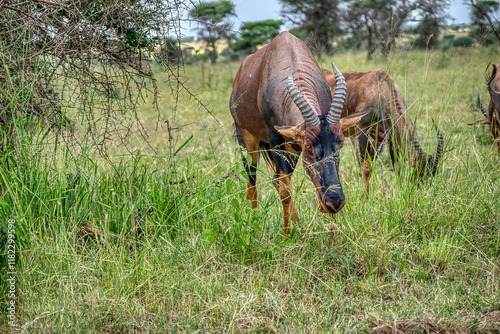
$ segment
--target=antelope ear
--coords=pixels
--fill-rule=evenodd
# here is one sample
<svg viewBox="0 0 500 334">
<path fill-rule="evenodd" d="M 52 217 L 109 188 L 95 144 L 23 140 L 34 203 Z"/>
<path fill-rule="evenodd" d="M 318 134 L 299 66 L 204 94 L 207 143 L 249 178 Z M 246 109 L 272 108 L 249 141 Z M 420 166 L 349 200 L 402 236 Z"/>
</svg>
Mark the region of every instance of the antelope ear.
<svg viewBox="0 0 500 334">
<path fill-rule="evenodd" d="M 274 126 L 278 133 L 287 139 L 303 141 L 303 133 L 305 129 L 305 123 L 303 123 L 296 126 Z"/>
<path fill-rule="evenodd" d="M 340 124 L 339 124 L 343 132 L 345 137 L 348 137 L 354 134 L 356 129 L 354 128 L 361 119 L 362 117 L 366 115 L 368 111 L 365 111 L 365 112 L 346 117 L 340 119 Z"/>
</svg>

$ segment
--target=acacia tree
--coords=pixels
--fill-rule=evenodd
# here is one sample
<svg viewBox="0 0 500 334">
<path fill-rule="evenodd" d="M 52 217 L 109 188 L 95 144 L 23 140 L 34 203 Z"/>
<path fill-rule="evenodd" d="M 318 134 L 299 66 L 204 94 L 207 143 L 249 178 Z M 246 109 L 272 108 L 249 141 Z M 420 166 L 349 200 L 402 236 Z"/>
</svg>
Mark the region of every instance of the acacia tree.
<svg viewBox="0 0 500 334">
<path fill-rule="evenodd" d="M 180 31 L 179 18 L 183 10 L 187 10 L 184 0 L 165 1 L 161 0 L 122 0 L 118 1 L 98 0 L 76 0 L 54 1 L 38 0 L 10 1 L 0 1 L 0 110 L 1 142 L 4 148 L 14 145 L 20 131 L 29 131 L 29 125 L 37 120 L 43 120 L 47 127 L 62 135 L 68 148 L 71 153 L 79 154 L 82 150 L 80 139 L 93 144 L 103 156 L 107 156 L 106 143 L 111 140 L 120 142 L 127 147 L 129 135 L 134 131 L 148 138 L 135 111 L 144 93 L 150 91 L 156 99 L 158 92 L 154 76 L 147 59 L 155 58 L 169 75 L 174 92 L 181 90 L 174 87 L 179 84 L 178 69 L 179 48 L 173 47 L 174 52 L 160 52 L 162 44 L 172 50 L 172 41 L 162 37 L 174 35 L 174 44 L 180 44 Z M 72 130 L 77 123 L 83 130 L 83 140 Z"/>
<path fill-rule="evenodd" d="M 431 48 L 437 45 L 438 39 L 439 38 L 442 25 L 447 17 L 445 10 L 448 4 L 447 0 L 434 3 L 427 3 L 426 6 L 420 7 L 421 14 L 423 17 L 417 27 L 417 31 L 419 35 L 416 44 L 421 47 L 427 47 Z"/>
<path fill-rule="evenodd" d="M 384 56 L 387 56 L 395 46 L 404 24 L 410 21 L 419 21 L 419 17 L 437 17 L 442 18 L 437 13 L 444 13 L 443 9 L 447 6 L 448 0 L 349 0 L 344 20 L 355 38 L 359 38 L 366 41 L 368 52 L 368 58 L 371 58 L 375 51 L 380 48 Z"/>
<path fill-rule="evenodd" d="M 217 0 L 219 1 L 207 2 L 202 2 L 200 3 L 190 10 L 190 16 L 200 21 L 199 25 L 197 29 L 199 38 L 206 42 L 212 65 L 216 63 L 217 53 L 215 43 L 219 40 L 226 37 L 232 25 L 226 20 L 231 16 L 235 16 L 235 6 L 230 0 Z"/>
<path fill-rule="evenodd" d="M 500 2 L 493 0 L 470 0 L 471 13 L 471 17 L 474 24 L 478 25 L 480 30 L 480 34 L 484 34 L 488 27 L 495 36 L 500 44 L 500 32 L 498 27 L 500 26 L 500 21 L 493 14 L 500 9 Z"/>
<path fill-rule="evenodd" d="M 423 19 L 417 28 L 417 33 L 418 31 L 419 36 L 416 42 L 416 46 L 424 48 L 427 47 L 432 48 L 437 45 L 437 43 L 440 33 L 441 26 L 440 21 L 437 17 L 430 15 L 425 15 Z"/>
<path fill-rule="evenodd" d="M 341 17 L 339 7 L 339 0 L 278 0 L 282 5 L 281 14 L 288 20 L 297 26 L 303 29 L 307 34 L 307 43 L 309 47 L 313 49 L 321 56 L 322 51 L 329 55 L 332 53 L 331 41 L 341 34 L 340 23 Z"/>
</svg>

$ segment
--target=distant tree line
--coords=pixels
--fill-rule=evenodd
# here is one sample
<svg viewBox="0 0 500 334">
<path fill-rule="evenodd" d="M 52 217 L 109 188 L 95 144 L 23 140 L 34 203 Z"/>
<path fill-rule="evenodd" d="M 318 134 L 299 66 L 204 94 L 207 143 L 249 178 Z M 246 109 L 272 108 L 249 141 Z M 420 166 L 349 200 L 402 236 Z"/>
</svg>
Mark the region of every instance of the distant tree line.
<svg viewBox="0 0 500 334">
<path fill-rule="evenodd" d="M 202 2 L 190 11 L 191 17 L 205 21 L 198 29 L 198 38 L 206 43 L 212 64 L 216 62 L 215 41 L 225 39 L 229 45 L 224 54 L 233 58 L 255 52 L 259 46 L 267 43 L 278 34 L 282 25 L 286 22 L 294 26 L 290 31 L 303 40 L 318 54 L 332 54 L 333 50 L 362 49 L 366 51 L 369 59 L 378 51 L 385 57 L 395 48 L 402 34 L 410 35 L 413 47 L 430 48 L 437 47 L 446 20 L 450 18 L 447 14 L 447 9 L 450 4 L 450 0 L 279 0 L 282 7 L 281 13 L 283 20 L 267 20 L 255 22 L 243 22 L 238 34 L 231 32 L 229 19 L 235 16 L 235 5 L 229 0 L 217 0 L 219 1 Z M 500 43 L 500 23 L 496 17 L 500 8 L 500 1 L 492 0 L 469 0 L 468 4 L 472 24 L 469 28 L 469 35 L 456 38 L 449 34 L 442 38 L 443 45 L 458 46 L 470 46 L 476 41 L 482 44 Z"/>
</svg>

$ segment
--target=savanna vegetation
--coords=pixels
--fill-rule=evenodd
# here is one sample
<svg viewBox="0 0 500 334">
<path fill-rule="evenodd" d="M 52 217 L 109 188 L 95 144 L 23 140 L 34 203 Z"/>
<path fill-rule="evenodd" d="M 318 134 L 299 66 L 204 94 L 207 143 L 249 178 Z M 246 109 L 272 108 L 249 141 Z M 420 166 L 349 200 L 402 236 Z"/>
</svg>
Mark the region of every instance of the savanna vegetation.
<svg viewBox="0 0 500 334">
<path fill-rule="evenodd" d="M 426 39 L 422 49 L 392 31 L 384 33 L 388 39 L 369 45 L 370 27 L 332 42 L 334 55 L 318 54 L 319 65 L 330 70 L 331 60 L 342 70 L 366 71 L 379 68 L 389 73 L 403 93 L 424 150 L 432 153 L 437 145 L 433 119 L 445 135 L 445 154 L 434 178 L 418 184 L 411 181 L 412 167 L 403 164 L 401 174 L 395 174 L 387 151 L 375 162 L 369 198 L 365 198 L 363 180 L 353 146 L 348 139 L 341 153 L 340 173 L 347 203 L 335 219 L 318 211 L 312 184 L 300 163 L 292 179 L 294 201 L 302 222 L 285 237 L 280 201 L 272 182 L 272 173 L 262 160 L 258 170 L 259 207 L 254 211 L 245 197 L 247 181 L 228 106 L 233 80 L 240 65 L 239 55 L 218 58 L 214 41 L 224 39 L 238 51 L 253 50 L 277 33 L 282 22 L 271 20 L 245 25 L 239 42 L 225 30 L 213 29 L 235 13 L 232 3 L 221 0 L 220 7 L 200 6 L 191 14 L 207 24 L 200 26 L 212 65 L 197 61 L 185 65 L 178 59 L 183 47 L 176 18 L 187 2 L 144 1 L 139 12 L 133 0 L 123 7 L 107 1 L 55 2 L 32 0 L 18 3 L 0 2 L 0 49 L 0 287 L 0 332 L 44 333 L 59 332 L 163 333 L 176 332 L 257 332 L 492 333 L 500 333 L 500 163 L 497 147 L 488 128 L 467 125 L 483 117 L 476 105 L 477 94 L 489 101 L 485 80 L 487 63 L 499 61 L 496 42 L 481 40 L 491 25 L 481 9 L 495 7 L 495 1 L 474 1 L 480 22 L 467 32 L 443 33 L 438 47 L 427 38 L 441 9 L 426 17 L 430 24 L 407 33 Z M 378 1 L 351 1 L 349 10 L 363 11 L 360 19 L 368 19 Z M 15 261 L 9 261 L 7 248 L 9 239 L 15 239 Z M 7 316 L 13 300 L 15 311 L 13 325 Z M 296 19 L 292 6 L 288 7 L 289 18 Z M 13 285 L 15 298 L 9 297 Z"/>
<path fill-rule="evenodd" d="M 58 138 L 25 116 L 26 132 L 15 133 L 21 144 L 14 150 L 3 152 L 0 158 L 1 220 L 16 219 L 18 247 L 17 276 L 18 291 L 17 328 L 29 332 L 192 332 L 198 330 L 209 332 L 283 332 L 288 331 L 325 332 L 369 331 L 384 320 L 433 319 L 432 326 L 482 333 L 496 325 L 487 317 L 500 307 L 499 260 L 500 256 L 499 157 L 488 129 L 466 126 L 482 116 L 473 106 L 477 92 L 486 100 L 484 66 L 497 55 L 497 49 L 456 49 L 444 51 L 403 51 L 367 62 L 364 52 L 321 59 L 320 64 L 327 69 L 332 59 L 342 70 L 383 68 L 393 77 L 405 95 L 424 148 L 431 152 L 436 145 L 431 116 L 444 131 L 447 151 L 435 179 L 419 186 L 408 181 L 409 168 L 404 168 L 401 178 L 395 175 L 386 152 L 376 163 L 370 198 L 365 200 L 361 173 L 350 142 L 342 149 L 341 172 L 348 203 L 335 220 L 317 211 L 314 190 L 300 166 L 294 178 L 294 198 L 302 222 L 289 239 L 284 236 L 279 199 L 271 183 L 271 174 L 264 163 L 259 170 L 259 208 L 253 212 L 245 198 L 246 185 L 228 106 L 232 82 L 240 63 L 223 63 L 201 70 L 201 65 L 185 67 L 186 83 L 211 110 L 209 115 L 187 94 L 180 93 L 175 121 L 170 126 L 171 140 L 166 123 L 158 123 L 151 95 L 137 114 L 150 136 L 150 144 L 145 146 L 143 136 L 132 136 L 130 146 L 136 151 L 131 157 L 120 144 L 109 148 L 111 164 L 93 152 L 74 160 L 64 145 L 54 145 Z M 166 88 L 160 84 L 159 111 L 170 114 L 173 103 Z M 1 293 L 2 309 L 7 305 L 6 293 Z M 8 329 L 6 319 L 2 317 L 2 327 Z M 418 329 L 419 322 L 408 324 Z M 158 83 L 165 81 L 160 72 Z M 171 156 L 169 141 L 174 143 Z"/>
</svg>

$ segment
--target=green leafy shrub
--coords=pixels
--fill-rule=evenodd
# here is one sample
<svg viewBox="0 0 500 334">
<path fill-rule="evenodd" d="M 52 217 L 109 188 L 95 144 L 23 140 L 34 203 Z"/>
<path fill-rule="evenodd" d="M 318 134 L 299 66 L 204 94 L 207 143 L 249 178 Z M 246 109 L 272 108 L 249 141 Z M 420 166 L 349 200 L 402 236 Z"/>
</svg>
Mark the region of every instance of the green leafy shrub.
<svg viewBox="0 0 500 334">
<path fill-rule="evenodd" d="M 470 47 L 474 44 L 474 40 L 473 39 L 469 37 L 463 36 L 464 37 L 459 37 L 455 38 L 451 41 L 451 45 L 454 47 Z"/>
<path fill-rule="evenodd" d="M 201 54 L 194 54 L 186 58 L 185 61 L 188 64 L 194 64 L 198 63 L 205 62 L 210 59 L 210 57 L 208 53 L 203 53 Z"/>
</svg>

